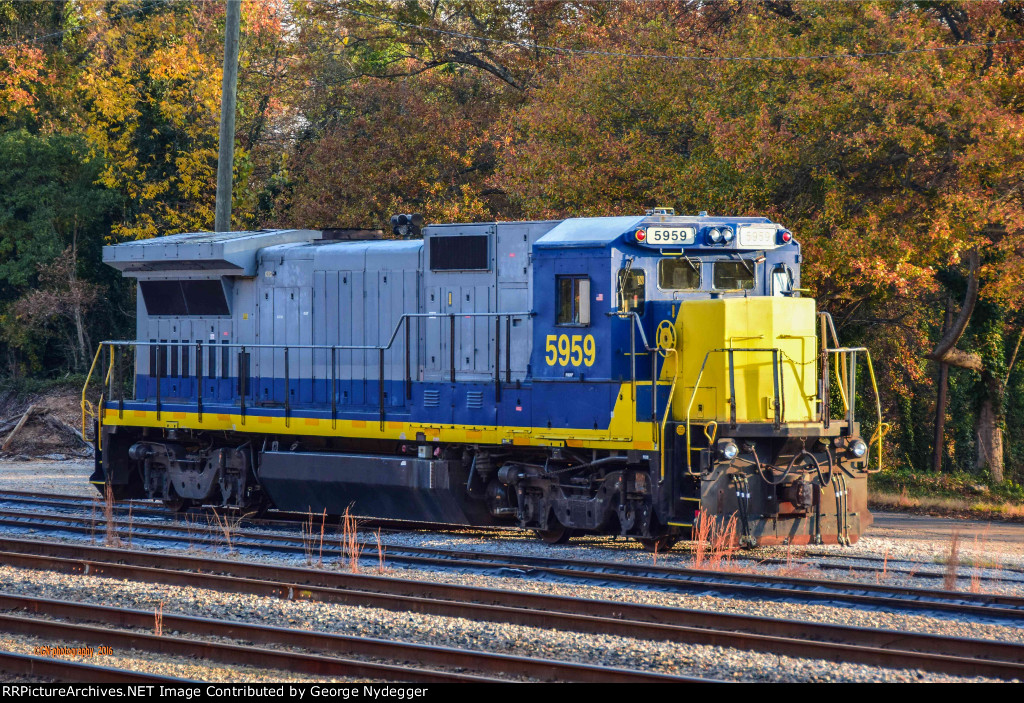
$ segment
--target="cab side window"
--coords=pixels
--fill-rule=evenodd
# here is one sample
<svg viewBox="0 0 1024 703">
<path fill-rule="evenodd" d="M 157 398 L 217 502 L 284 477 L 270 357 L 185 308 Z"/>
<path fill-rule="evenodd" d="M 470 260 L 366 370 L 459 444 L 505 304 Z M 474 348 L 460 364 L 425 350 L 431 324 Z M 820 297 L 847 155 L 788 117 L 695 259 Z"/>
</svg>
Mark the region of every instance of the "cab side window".
<svg viewBox="0 0 1024 703">
<path fill-rule="evenodd" d="M 793 291 L 793 276 L 791 270 L 783 264 L 778 264 L 772 271 L 772 295 L 777 296 L 785 296 L 792 295 Z"/>
<path fill-rule="evenodd" d="M 619 308 L 621 312 L 636 312 L 640 315 L 644 314 L 646 277 L 644 270 L 621 269 L 618 276 L 619 286 L 618 290 L 619 302 Z"/>
<path fill-rule="evenodd" d="M 590 322 L 590 280 L 588 276 L 556 276 L 556 325 L 588 326 Z"/>
</svg>

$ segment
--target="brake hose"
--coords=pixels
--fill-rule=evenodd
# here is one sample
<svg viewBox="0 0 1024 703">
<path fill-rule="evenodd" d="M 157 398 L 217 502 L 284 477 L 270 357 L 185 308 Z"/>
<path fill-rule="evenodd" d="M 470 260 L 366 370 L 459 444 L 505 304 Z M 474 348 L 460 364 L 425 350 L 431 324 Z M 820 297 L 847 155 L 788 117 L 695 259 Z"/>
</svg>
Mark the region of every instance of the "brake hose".
<svg viewBox="0 0 1024 703">
<path fill-rule="evenodd" d="M 793 466 L 794 461 L 791 461 L 782 475 L 777 481 L 773 481 L 765 475 L 763 467 L 756 452 L 756 449 L 752 449 L 751 452 L 752 453 L 759 473 L 762 479 L 768 484 L 772 486 L 778 486 L 787 478 Z M 774 469 L 773 465 L 769 467 Z"/>
<path fill-rule="evenodd" d="M 828 464 L 829 476 L 828 482 L 825 480 L 821 472 L 820 464 L 815 459 L 815 464 L 820 482 L 823 487 L 831 484 L 834 474 L 834 463 L 829 449 L 826 445 L 825 450 Z"/>
</svg>

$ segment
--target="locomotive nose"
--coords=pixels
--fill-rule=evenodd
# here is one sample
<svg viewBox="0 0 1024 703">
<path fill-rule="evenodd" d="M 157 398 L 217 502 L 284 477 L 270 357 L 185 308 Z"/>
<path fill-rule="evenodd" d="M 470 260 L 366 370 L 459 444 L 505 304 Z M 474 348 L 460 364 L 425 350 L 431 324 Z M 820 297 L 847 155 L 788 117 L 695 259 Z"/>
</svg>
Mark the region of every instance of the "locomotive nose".
<svg viewBox="0 0 1024 703">
<path fill-rule="evenodd" d="M 660 381 L 676 384 L 672 404 L 672 416 L 674 420 L 723 423 L 808 422 L 816 420 L 817 356 L 814 300 L 809 298 L 769 297 L 724 297 L 716 299 L 683 301 L 674 324 L 665 321 L 658 329 L 659 349 L 663 340 L 675 353 L 668 352 Z"/>
</svg>

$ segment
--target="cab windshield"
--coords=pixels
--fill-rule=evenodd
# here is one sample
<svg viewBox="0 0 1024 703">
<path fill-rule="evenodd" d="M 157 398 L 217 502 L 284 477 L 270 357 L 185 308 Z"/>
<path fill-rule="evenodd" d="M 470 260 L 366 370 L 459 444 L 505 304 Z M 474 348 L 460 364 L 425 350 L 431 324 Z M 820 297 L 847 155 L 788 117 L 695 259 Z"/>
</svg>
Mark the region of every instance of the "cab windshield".
<svg viewBox="0 0 1024 703">
<path fill-rule="evenodd" d="M 659 287 L 666 290 L 678 290 L 699 289 L 701 285 L 700 263 L 686 258 L 660 259 L 658 267 Z"/>
<path fill-rule="evenodd" d="M 718 261 L 713 264 L 713 280 L 714 288 L 730 290 L 743 289 L 753 289 L 755 284 L 755 264 L 750 261 Z"/>
</svg>

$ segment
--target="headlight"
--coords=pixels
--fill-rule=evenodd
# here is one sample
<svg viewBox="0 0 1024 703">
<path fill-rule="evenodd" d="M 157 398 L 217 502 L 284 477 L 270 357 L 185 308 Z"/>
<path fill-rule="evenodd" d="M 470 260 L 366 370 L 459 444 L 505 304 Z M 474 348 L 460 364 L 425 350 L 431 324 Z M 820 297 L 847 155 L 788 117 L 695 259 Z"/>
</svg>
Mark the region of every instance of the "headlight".
<svg viewBox="0 0 1024 703">
<path fill-rule="evenodd" d="M 733 441 L 727 441 L 719 445 L 719 452 L 722 458 L 729 461 L 735 459 L 739 452 L 738 446 Z"/>
<path fill-rule="evenodd" d="M 855 457 L 860 458 L 866 454 L 868 449 L 866 443 L 860 439 L 855 439 L 849 446 L 849 450 Z"/>
<path fill-rule="evenodd" d="M 717 228 L 713 228 L 709 230 L 707 235 L 710 242 L 716 244 L 722 241 L 723 236 L 721 231 Z"/>
<path fill-rule="evenodd" d="M 734 237 L 734 233 L 732 229 L 727 227 L 722 229 L 722 237 L 724 242 L 728 243 L 732 241 Z"/>
</svg>

